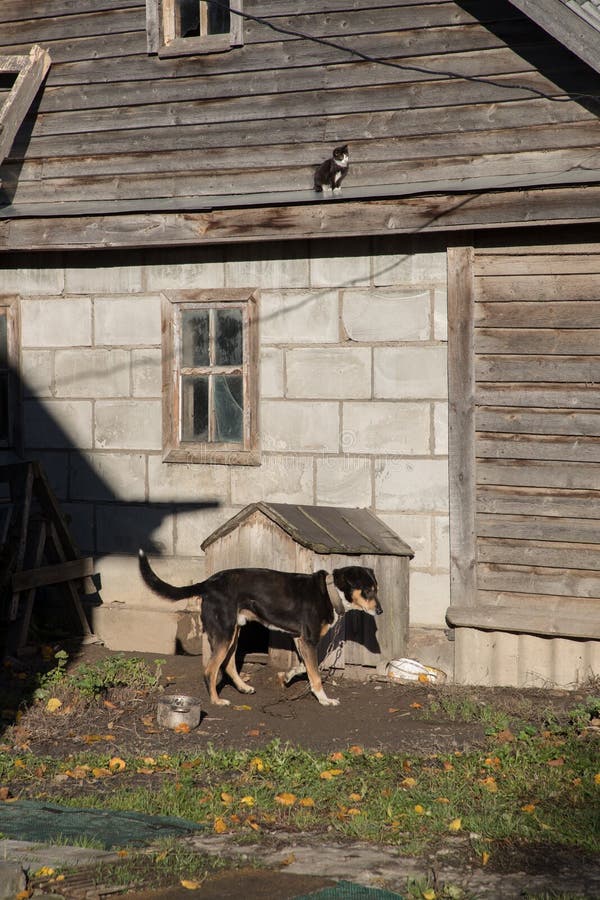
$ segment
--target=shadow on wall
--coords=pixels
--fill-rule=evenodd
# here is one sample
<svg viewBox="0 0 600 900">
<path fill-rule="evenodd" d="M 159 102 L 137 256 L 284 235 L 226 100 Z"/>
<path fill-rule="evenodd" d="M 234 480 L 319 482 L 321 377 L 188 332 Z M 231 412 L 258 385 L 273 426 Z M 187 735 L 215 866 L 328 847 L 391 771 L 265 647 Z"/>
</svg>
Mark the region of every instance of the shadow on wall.
<svg viewBox="0 0 600 900">
<path fill-rule="evenodd" d="M 52 400 L 42 401 L 18 374 L 5 368 L 0 373 L 0 439 L 6 436 L 10 409 L 15 411 L 12 431 L 14 447 L 0 451 L 0 466 L 36 461 L 42 467 L 77 549 L 82 556 L 107 555 L 106 544 L 120 554 L 136 554 L 139 547 L 160 552 L 162 548 L 155 536 L 164 520 L 178 512 L 216 508 L 220 503 L 209 499 L 190 500 L 184 503 L 159 502 L 155 503 L 124 501 L 94 456 L 76 446 L 77 424 L 74 420 L 71 436 L 52 413 Z M 0 668 L 0 731 L 14 720 L 17 710 L 32 699 L 40 673 L 56 666 L 53 650 L 66 647 L 71 659 L 75 658 L 83 640 L 83 629 L 75 608 L 63 589 L 42 586 L 36 590 L 32 619 L 27 642 L 20 653 L 16 653 L 15 635 L 20 632 L 23 614 L 25 590 L 20 595 L 18 618 L 11 621 L 12 579 L 15 564 L 9 543 L 15 540 L 15 529 L 9 526 L 21 503 L 19 499 L 11 503 L 8 486 L 0 483 L 0 527 L 4 521 L 8 526 L 0 528 L 0 644 L 3 664 Z M 37 568 L 32 563 L 41 512 L 33 501 L 22 569 Z M 111 454 L 113 465 L 124 467 L 126 481 L 128 458 L 134 456 L 138 470 L 145 465 L 146 454 Z M 102 580 L 96 575 L 94 580 L 98 593 L 91 596 L 87 579 L 87 606 L 99 605 L 102 601 Z"/>
</svg>

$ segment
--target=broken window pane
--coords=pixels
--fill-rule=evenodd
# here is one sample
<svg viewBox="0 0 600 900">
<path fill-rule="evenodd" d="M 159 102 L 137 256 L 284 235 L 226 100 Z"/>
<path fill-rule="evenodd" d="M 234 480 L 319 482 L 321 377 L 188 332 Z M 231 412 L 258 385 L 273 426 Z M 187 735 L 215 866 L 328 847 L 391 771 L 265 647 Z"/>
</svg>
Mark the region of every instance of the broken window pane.
<svg viewBox="0 0 600 900">
<path fill-rule="evenodd" d="M 205 366 L 210 365 L 209 342 L 209 310 L 184 310 L 182 316 L 182 363 L 184 367 Z"/>
<path fill-rule="evenodd" d="M 209 381 L 208 376 L 183 376 L 182 381 L 182 441 L 208 441 L 209 437 Z"/>
<path fill-rule="evenodd" d="M 243 376 L 231 375 L 219 375 L 214 377 L 215 432 L 215 441 L 220 442 L 243 443 Z"/>
<path fill-rule="evenodd" d="M 220 309 L 215 311 L 216 320 L 215 325 L 215 365 L 228 366 L 241 365 L 243 361 L 243 319 L 242 310 L 238 309 Z"/>
</svg>

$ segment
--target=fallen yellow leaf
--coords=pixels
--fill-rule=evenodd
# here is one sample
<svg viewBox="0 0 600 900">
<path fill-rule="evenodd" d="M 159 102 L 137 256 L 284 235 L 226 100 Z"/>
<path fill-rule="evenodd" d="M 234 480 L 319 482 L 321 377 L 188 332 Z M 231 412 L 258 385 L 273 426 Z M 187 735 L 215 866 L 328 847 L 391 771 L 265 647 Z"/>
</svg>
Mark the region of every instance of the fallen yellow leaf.
<svg viewBox="0 0 600 900">
<path fill-rule="evenodd" d="M 284 806 L 292 806 L 296 801 L 296 796 L 292 793 L 286 792 L 278 794 L 275 798 L 276 802 Z"/>
<path fill-rule="evenodd" d="M 414 702 L 410 704 L 410 708 L 415 709 L 422 709 L 422 704 L 421 704 L 417 702 Z"/>
<path fill-rule="evenodd" d="M 417 804 L 414 806 L 414 810 L 417 814 L 421 815 L 425 814 L 425 810 L 423 806 L 421 804 Z"/>
<path fill-rule="evenodd" d="M 351 794 L 350 792 L 349 798 L 353 801 L 357 802 L 362 800 L 362 795 L 356 792 L 352 792 Z"/>
<path fill-rule="evenodd" d="M 594 783 L 600 785 L 600 773 L 596 773 L 594 776 Z"/>
<path fill-rule="evenodd" d="M 314 807 L 315 803 L 313 798 L 309 797 L 306 797 L 301 799 L 300 798 L 299 805 L 305 808 L 310 808 Z"/>
<path fill-rule="evenodd" d="M 46 708 L 48 712 L 55 712 L 63 706 L 62 701 L 54 696 L 47 701 Z"/>
<path fill-rule="evenodd" d="M 196 890 L 201 887 L 202 882 L 192 880 L 182 879 L 181 878 L 180 883 L 185 889 L 192 890 Z"/>
<path fill-rule="evenodd" d="M 265 768 L 263 760 L 261 758 L 255 757 L 250 762 L 250 768 L 260 772 L 262 772 Z"/>
<path fill-rule="evenodd" d="M 233 795 L 227 792 L 222 792 L 220 796 L 221 799 L 224 804 L 229 805 L 233 803 Z"/>
<path fill-rule="evenodd" d="M 190 733 L 191 729 L 188 723 L 183 722 L 174 727 L 173 731 L 178 734 L 186 734 Z"/>
<path fill-rule="evenodd" d="M 408 788 L 412 788 L 413 787 L 417 784 L 417 780 L 413 777 L 406 777 L 400 782 L 400 786 Z"/>
<path fill-rule="evenodd" d="M 330 754 L 329 759 L 335 762 L 343 761 L 344 757 L 344 756 L 342 752 L 338 751 L 337 751 Z"/>
<path fill-rule="evenodd" d="M 363 755 L 364 751 L 362 747 L 358 745 L 354 745 L 349 748 L 349 752 L 354 755 L 358 756 L 359 755 Z"/>
<path fill-rule="evenodd" d="M 490 853 L 487 851 L 483 851 L 482 856 L 482 864 L 483 866 L 487 865 L 488 862 L 490 858 Z"/>
<path fill-rule="evenodd" d="M 340 769 L 329 769 L 331 770 L 326 770 L 320 773 L 320 778 L 325 780 L 329 780 L 333 778 L 342 774 L 344 770 Z"/>
<path fill-rule="evenodd" d="M 460 818 L 455 818 L 450 822 L 448 826 L 448 830 L 452 832 L 457 832 L 461 830 L 462 826 L 462 822 Z"/>
<path fill-rule="evenodd" d="M 240 803 L 247 806 L 252 807 L 255 803 L 255 799 L 251 796 L 246 796 L 242 798 L 241 797 Z"/>
<path fill-rule="evenodd" d="M 449 804 L 450 802 L 449 798 L 445 797 L 437 797 L 435 801 L 436 803 L 445 804 Z"/>
<path fill-rule="evenodd" d="M 55 869 L 48 866 L 42 866 L 39 870 L 34 873 L 34 877 L 47 877 L 51 876 L 55 873 Z"/>
<path fill-rule="evenodd" d="M 126 767 L 126 763 L 122 758 L 116 757 L 112 757 L 109 762 L 109 769 L 114 772 L 119 771 L 123 771 Z"/>
<path fill-rule="evenodd" d="M 482 786 L 490 793 L 495 793 L 498 791 L 498 787 L 496 781 L 492 776 L 488 776 L 481 781 Z"/>
<path fill-rule="evenodd" d="M 526 804 L 521 807 L 521 810 L 528 814 L 532 814 L 535 810 L 535 804 L 529 803 L 531 804 Z"/>
<path fill-rule="evenodd" d="M 219 834 L 223 834 L 228 830 L 227 825 L 225 821 L 222 817 L 217 817 L 214 822 L 214 831 Z"/>
<path fill-rule="evenodd" d="M 436 900 L 437 895 L 434 889 L 427 889 L 422 892 L 422 894 L 423 900 Z"/>
</svg>

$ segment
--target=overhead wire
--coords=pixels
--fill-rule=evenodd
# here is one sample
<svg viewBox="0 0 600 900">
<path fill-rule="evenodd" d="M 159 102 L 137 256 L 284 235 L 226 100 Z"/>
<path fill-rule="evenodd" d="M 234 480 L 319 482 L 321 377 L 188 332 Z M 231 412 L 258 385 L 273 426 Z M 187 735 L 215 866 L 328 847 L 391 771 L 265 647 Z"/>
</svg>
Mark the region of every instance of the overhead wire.
<svg viewBox="0 0 600 900">
<path fill-rule="evenodd" d="M 575 100 L 600 100 L 600 95 L 580 92 L 572 93 L 564 91 L 558 94 L 549 94 L 532 86 L 518 83 L 504 83 L 487 76 L 470 75 L 449 70 L 439 70 L 413 64 L 397 62 L 372 55 L 333 40 L 309 34 L 273 23 L 269 18 L 252 14 L 235 8 L 223 0 L 203 0 L 206 2 L 243 18 L 265 26 L 276 32 L 329 47 L 347 53 L 364 61 L 396 69 L 445 78 L 483 84 L 504 89 L 526 91 L 540 98 L 555 102 L 571 102 Z"/>
</svg>

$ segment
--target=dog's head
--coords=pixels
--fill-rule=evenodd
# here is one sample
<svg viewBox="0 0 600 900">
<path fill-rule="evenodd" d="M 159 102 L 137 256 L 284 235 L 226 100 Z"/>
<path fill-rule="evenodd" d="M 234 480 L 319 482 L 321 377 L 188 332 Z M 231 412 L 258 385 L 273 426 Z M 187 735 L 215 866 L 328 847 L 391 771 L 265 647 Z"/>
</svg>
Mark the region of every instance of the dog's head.
<svg viewBox="0 0 600 900">
<path fill-rule="evenodd" d="M 370 568 L 358 566 L 351 566 L 334 570 L 333 575 L 335 585 L 343 596 L 348 609 L 359 609 L 373 616 L 380 615 L 383 611 L 378 599 L 377 592 L 378 587 L 374 571 Z"/>
</svg>

